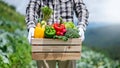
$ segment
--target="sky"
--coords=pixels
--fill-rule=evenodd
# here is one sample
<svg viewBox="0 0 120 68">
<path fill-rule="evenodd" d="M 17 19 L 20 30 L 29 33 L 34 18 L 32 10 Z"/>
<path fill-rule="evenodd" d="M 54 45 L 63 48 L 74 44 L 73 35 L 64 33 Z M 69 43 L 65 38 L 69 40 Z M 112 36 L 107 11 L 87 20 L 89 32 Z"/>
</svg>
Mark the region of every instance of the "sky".
<svg viewBox="0 0 120 68">
<path fill-rule="evenodd" d="M 119 8 L 120 4 L 119 5 L 120 1 L 120 0 L 84 0 L 85 4 L 86 4 L 87 8 L 89 11 L 89 22 L 96 23 L 120 23 L 120 6 Z M 29 0 L 3 0 L 7 2 L 8 2 L 8 3 L 13 5 L 16 6 L 17 11 L 23 14 L 25 14 L 25 10 Z"/>
</svg>

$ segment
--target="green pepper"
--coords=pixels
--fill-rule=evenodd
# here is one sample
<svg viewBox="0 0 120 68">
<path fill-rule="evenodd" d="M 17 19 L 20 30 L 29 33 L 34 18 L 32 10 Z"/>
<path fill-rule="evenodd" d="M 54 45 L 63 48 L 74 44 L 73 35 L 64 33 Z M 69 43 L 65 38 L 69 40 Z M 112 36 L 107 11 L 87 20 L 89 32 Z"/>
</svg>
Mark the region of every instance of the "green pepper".
<svg viewBox="0 0 120 68">
<path fill-rule="evenodd" d="M 56 33 L 55 29 L 51 26 L 46 26 L 45 31 L 45 37 L 48 38 L 53 38 L 53 37 Z"/>
</svg>

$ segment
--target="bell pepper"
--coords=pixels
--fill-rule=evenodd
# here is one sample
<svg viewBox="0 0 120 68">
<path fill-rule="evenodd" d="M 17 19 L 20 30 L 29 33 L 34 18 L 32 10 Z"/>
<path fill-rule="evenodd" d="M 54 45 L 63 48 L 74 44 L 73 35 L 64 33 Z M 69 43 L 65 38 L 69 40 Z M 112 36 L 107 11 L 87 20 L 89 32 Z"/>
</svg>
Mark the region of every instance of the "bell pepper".
<svg viewBox="0 0 120 68">
<path fill-rule="evenodd" d="M 65 29 L 65 25 L 64 24 L 60 24 L 57 22 L 55 23 L 53 24 L 55 25 L 53 25 L 56 31 L 63 31 L 61 30 Z"/>
<path fill-rule="evenodd" d="M 41 27 L 41 24 L 39 23 L 38 22 L 36 28 L 35 26 L 34 34 L 34 38 L 44 38 L 44 34 L 45 28 Z"/>
<path fill-rule="evenodd" d="M 56 33 L 55 29 L 51 26 L 47 25 L 49 26 L 46 26 L 45 31 L 45 37 L 48 38 L 53 38 L 53 37 Z"/>
<path fill-rule="evenodd" d="M 56 35 L 64 36 L 63 35 L 65 34 L 66 30 L 65 25 L 63 23 L 62 19 L 60 17 L 60 23 L 57 22 L 53 24 L 53 28 L 54 27 L 56 31 Z"/>
</svg>

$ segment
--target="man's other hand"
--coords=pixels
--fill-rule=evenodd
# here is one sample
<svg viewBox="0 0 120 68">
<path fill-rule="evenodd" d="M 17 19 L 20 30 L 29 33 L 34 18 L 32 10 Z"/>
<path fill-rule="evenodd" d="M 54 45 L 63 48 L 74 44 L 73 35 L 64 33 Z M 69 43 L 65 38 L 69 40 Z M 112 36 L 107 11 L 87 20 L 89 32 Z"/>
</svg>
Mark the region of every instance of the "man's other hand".
<svg viewBox="0 0 120 68">
<path fill-rule="evenodd" d="M 31 45 L 31 39 L 33 35 L 34 37 L 34 28 L 30 28 L 29 31 L 28 36 L 28 40 Z"/>
<path fill-rule="evenodd" d="M 79 32 L 80 38 L 82 41 L 83 42 L 85 38 L 84 33 L 84 32 L 83 28 L 79 28 Z"/>
</svg>

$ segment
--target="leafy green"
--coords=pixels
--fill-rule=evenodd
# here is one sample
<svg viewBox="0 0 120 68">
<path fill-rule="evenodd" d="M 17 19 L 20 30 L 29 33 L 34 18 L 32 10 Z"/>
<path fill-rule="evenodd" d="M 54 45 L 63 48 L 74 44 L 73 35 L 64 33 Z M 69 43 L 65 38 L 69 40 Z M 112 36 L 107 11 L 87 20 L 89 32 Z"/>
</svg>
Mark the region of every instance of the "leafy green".
<svg viewBox="0 0 120 68">
<path fill-rule="evenodd" d="M 80 37 L 79 33 L 77 29 L 69 28 L 67 28 L 67 32 L 65 34 L 66 37 L 71 38 L 79 38 Z"/>
<path fill-rule="evenodd" d="M 52 37 L 55 39 L 59 39 L 65 41 L 67 41 L 69 39 L 65 36 L 58 36 L 56 35 Z"/>
<path fill-rule="evenodd" d="M 77 29 L 77 28 L 73 22 L 64 22 L 66 28 L 70 28 Z"/>
<path fill-rule="evenodd" d="M 43 20 L 48 21 L 48 20 L 51 16 L 51 15 L 53 12 L 53 10 L 47 6 L 45 6 L 41 8 L 43 15 Z"/>
</svg>

